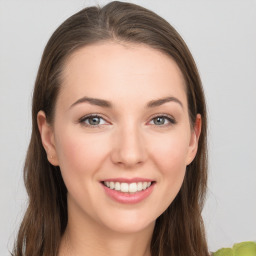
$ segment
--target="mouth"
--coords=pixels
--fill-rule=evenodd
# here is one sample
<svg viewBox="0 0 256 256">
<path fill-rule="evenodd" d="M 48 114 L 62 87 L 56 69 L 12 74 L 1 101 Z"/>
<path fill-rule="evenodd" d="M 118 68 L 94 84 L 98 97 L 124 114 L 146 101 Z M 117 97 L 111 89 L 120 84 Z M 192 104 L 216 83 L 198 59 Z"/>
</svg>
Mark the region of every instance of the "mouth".
<svg viewBox="0 0 256 256">
<path fill-rule="evenodd" d="M 150 187 L 156 182 L 154 181 L 147 181 L 129 182 L 125 182 L 119 181 L 109 180 L 107 181 L 102 181 L 101 183 L 106 187 L 112 190 L 128 194 L 132 194 L 146 190 Z"/>
<path fill-rule="evenodd" d="M 136 204 L 141 202 L 145 200 L 150 196 L 154 189 L 156 181 L 150 180 L 151 179 L 139 178 L 128 179 L 124 178 L 117 178 L 113 179 L 109 179 L 101 181 L 101 184 L 107 196 L 117 202 L 123 204 Z"/>
</svg>

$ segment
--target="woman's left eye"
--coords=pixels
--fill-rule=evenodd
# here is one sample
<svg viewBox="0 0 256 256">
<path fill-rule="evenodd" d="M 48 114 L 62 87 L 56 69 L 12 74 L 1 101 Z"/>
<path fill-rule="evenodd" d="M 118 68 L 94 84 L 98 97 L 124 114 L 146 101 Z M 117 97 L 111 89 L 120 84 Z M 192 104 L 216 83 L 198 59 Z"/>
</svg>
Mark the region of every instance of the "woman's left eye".
<svg viewBox="0 0 256 256">
<path fill-rule="evenodd" d="M 90 115 L 92 116 L 87 116 L 82 118 L 81 120 L 80 118 L 80 123 L 84 124 L 86 126 L 97 126 L 107 124 L 107 122 L 101 117 L 97 115 Z"/>
<path fill-rule="evenodd" d="M 166 116 L 156 116 L 158 117 L 154 117 L 153 119 L 150 119 L 152 120 L 148 123 L 151 124 L 158 126 L 162 126 L 170 124 L 174 124 L 176 123 L 174 119 L 170 117 Z"/>
</svg>

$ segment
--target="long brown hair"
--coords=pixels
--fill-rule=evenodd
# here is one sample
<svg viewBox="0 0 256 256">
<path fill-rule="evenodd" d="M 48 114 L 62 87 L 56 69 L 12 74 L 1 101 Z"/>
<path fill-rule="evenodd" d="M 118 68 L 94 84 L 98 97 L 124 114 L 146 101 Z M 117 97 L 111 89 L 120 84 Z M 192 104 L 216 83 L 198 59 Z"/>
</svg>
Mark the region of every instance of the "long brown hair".
<svg viewBox="0 0 256 256">
<path fill-rule="evenodd" d="M 151 11 L 134 4 L 118 2 L 112 2 L 103 7 L 88 7 L 73 15 L 57 28 L 46 45 L 41 61 L 35 84 L 32 109 L 32 133 L 24 169 L 24 179 L 29 199 L 28 207 L 21 225 L 13 252 L 13 256 L 57 256 L 61 239 L 66 227 L 68 218 L 67 213 L 67 190 L 63 181 L 59 167 L 55 167 L 48 162 L 46 153 L 42 145 L 37 123 L 37 114 L 41 109 L 45 112 L 49 123 L 53 123 L 55 104 L 61 84 L 63 65 L 72 52 L 84 46 L 105 40 L 129 42 L 147 45 L 163 52 L 172 58 L 180 68 L 186 82 L 186 91 L 191 125 L 195 124 L 196 116 L 200 112 L 202 119 L 202 127 L 197 154 L 194 160 L 187 168 L 185 178 L 179 193 L 169 207 L 156 221 L 151 243 L 151 256 L 204 256 L 208 254 L 204 228 L 201 213 L 205 199 L 207 176 L 207 145 L 206 136 L 207 128 L 206 111 L 204 95 L 198 71 L 192 56 L 184 41 L 172 26 L 166 21 Z"/>
</svg>

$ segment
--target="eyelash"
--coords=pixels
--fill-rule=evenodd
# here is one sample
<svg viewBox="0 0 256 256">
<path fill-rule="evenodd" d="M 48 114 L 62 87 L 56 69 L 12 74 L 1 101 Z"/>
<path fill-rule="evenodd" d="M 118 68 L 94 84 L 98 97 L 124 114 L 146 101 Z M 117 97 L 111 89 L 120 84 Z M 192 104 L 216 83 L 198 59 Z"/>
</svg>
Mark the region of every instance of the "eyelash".
<svg viewBox="0 0 256 256">
<path fill-rule="evenodd" d="M 102 124 L 99 124 L 95 125 L 84 123 L 91 118 L 98 118 L 104 120 L 106 123 L 107 121 L 99 114 L 90 114 L 85 116 L 80 119 L 79 118 L 79 123 L 80 123 L 84 126 L 92 128 L 97 128 L 101 127 Z M 171 116 L 166 114 L 158 114 L 152 117 L 151 116 L 150 122 L 157 118 L 165 118 L 168 122 L 168 124 L 156 125 L 154 126 L 163 127 L 164 127 L 176 124 L 176 120 Z"/>
<path fill-rule="evenodd" d="M 150 122 L 157 118 L 165 118 L 170 123 L 161 125 L 156 125 L 154 126 L 164 127 L 172 125 L 175 125 L 176 124 L 176 120 L 171 116 L 167 114 L 158 114 L 154 116 L 150 119 Z"/>
<path fill-rule="evenodd" d="M 90 119 L 91 118 L 98 118 L 104 120 L 106 122 L 107 122 L 101 115 L 97 114 L 91 114 L 87 115 L 83 117 L 80 120 L 79 118 L 79 123 L 80 123 L 84 126 L 92 128 L 97 128 L 101 127 L 101 124 L 95 125 L 93 125 L 85 123 L 85 121 Z"/>
</svg>

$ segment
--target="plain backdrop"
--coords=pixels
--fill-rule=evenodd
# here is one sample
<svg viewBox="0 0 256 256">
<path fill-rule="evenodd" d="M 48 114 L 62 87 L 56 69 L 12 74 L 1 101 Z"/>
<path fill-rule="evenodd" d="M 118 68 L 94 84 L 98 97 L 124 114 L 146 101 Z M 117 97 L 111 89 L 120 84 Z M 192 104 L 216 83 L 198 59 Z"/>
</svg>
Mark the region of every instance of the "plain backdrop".
<svg viewBox="0 0 256 256">
<path fill-rule="evenodd" d="M 231 246 L 235 242 L 250 240 L 256 240 L 256 1 L 244 0 L 216 1 L 204 0 L 200 1 L 162 0 L 131 1 L 140 4 L 156 12 L 169 21 L 178 31 L 187 43 L 197 63 L 203 83 L 207 100 L 209 120 L 209 179 L 207 200 L 203 214 L 205 222 L 210 250 L 214 251 L 221 247 Z M 110 1 L 54 0 L 50 1 L 36 0 L 26 1 L 0 0 L 0 198 L 1 202 L 0 219 L 0 255 L 9 255 L 20 222 L 26 206 L 27 198 L 23 183 L 22 170 L 31 130 L 31 97 L 36 74 L 44 46 L 55 29 L 67 18 L 84 7 L 98 3 L 102 5 Z"/>
</svg>

